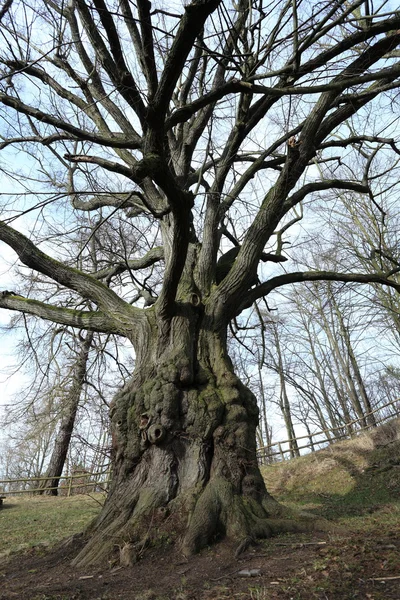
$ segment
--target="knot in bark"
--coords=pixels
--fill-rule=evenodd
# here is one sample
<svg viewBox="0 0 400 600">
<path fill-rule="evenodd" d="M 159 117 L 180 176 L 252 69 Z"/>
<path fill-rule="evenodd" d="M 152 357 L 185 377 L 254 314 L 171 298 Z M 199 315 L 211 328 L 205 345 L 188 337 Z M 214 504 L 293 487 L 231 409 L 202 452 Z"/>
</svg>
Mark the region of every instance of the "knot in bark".
<svg viewBox="0 0 400 600">
<path fill-rule="evenodd" d="M 166 431 L 164 427 L 160 424 L 154 424 L 149 427 L 149 428 L 147 432 L 147 437 L 148 441 L 152 444 L 157 444 L 161 443 L 164 439 L 166 435 Z"/>
<path fill-rule="evenodd" d="M 150 418 L 148 414 L 146 413 L 144 413 L 140 415 L 139 425 L 139 429 L 142 430 L 146 429 L 149 424 Z"/>
</svg>

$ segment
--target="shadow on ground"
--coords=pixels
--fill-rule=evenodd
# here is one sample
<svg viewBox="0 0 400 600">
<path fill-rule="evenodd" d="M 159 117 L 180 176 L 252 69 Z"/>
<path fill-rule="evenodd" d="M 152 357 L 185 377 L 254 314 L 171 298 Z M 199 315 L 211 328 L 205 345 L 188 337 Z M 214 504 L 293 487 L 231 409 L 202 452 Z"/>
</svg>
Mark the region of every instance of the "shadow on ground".
<svg viewBox="0 0 400 600">
<path fill-rule="evenodd" d="M 400 495 L 400 418 L 372 432 L 344 442 L 333 444 L 322 450 L 294 460 L 263 469 L 268 489 L 281 501 L 303 505 L 311 512 L 329 519 L 342 519 L 359 515 L 370 514 L 383 507 L 399 509 Z"/>
</svg>

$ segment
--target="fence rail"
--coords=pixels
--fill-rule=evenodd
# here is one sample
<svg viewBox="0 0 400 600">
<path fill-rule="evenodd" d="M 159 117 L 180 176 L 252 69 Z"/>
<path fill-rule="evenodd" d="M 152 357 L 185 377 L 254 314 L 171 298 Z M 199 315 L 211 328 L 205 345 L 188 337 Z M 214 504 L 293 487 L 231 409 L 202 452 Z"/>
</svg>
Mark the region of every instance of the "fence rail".
<svg viewBox="0 0 400 600">
<path fill-rule="evenodd" d="M 287 454 L 289 459 L 293 458 L 297 451 L 308 449 L 315 451 L 315 447 L 324 444 L 328 444 L 345 439 L 349 439 L 364 432 L 369 431 L 375 427 L 400 416 L 400 399 L 387 403 L 366 414 L 361 418 L 355 419 L 340 426 L 334 427 L 285 440 L 279 441 L 266 446 L 258 447 L 257 452 L 258 459 L 261 464 L 274 462 L 278 456 L 278 460 L 287 460 Z M 357 425 L 366 420 L 371 416 L 390 406 L 394 407 L 394 413 L 385 416 L 374 424 L 358 428 L 356 431 L 350 432 L 352 426 Z M 310 440 L 308 444 L 298 446 L 298 441 L 307 439 Z M 321 436 L 325 436 L 321 439 L 315 439 Z M 273 451 L 276 447 L 278 449 Z"/>
<path fill-rule="evenodd" d="M 110 471 L 96 473 L 84 472 L 68 475 L 63 475 L 58 477 L 40 476 L 27 478 L 5 479 L 0 480 L 0 494 L 6 496 L 12 496 L 22 494 L 43 494 L 56 489 L 62 495 L 70 496 L 76 493 L 85 493 L 89 491 L 105 491 L 110 481 Z M 52 482 L 56 480 L 60 481 L 58 486 L 40 486 L 40 482 Z M 18 489 L 18 485 L 23 483 L 28 486 L 23 489 Z"/>
<path fill-rule="evenodd" d="M 400 399 L 383 405 L 367 414 L 362 418 L 354 420 L 340 426 L 314 432 L 308 434 L 262 446 L 257 449 L 257 456 L 261 464 L 276 461 L 276 457 L 280 460 L 286 460 L 286 456 L 293 457 L 293 446 L 294 442 L 298 451 L 308 449 L 315 450 L 317 446 L 338 441 L 342 439 L 350 438 L 373 428 L 373 426 L 361 427 L 351 434 L 347 432 L 353 425 L 357 425 L 364 421 L 370 416 L 390 406 L 394 407 L 395 411 L 376 422 L 376 426 L 400 416 Z M 39 494 L 58 489 L 61 495 L 71 496 L 75 493 L 86 493 L 90 491 L 106 491 L 111 480 L 111 474 L 108 470 L 96 473 L 82 472 L 57 477 L 41 476 L 27 478 L 5 479 L 0 480 L 0 494 L 6 496 L 25 494 Z M 53 481 L 58 480 L 60 485 L 50 487 L 40 486 L 40 482 Z M 309 439 L 309 443 L 299 446 L 298 441 Z M 24 489 L 18 489 L 18 484 L 23 483 L 29 486 Z M 315 439 L 323 435 L 323 439 Z"/>
</svg>

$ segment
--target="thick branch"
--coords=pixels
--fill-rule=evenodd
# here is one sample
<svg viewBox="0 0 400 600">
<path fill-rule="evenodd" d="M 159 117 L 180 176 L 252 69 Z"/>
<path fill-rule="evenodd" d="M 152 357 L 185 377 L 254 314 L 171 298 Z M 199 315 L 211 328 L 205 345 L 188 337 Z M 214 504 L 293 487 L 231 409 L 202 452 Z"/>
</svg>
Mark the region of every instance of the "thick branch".
<svg viewBox="0 0 400 600">
<path fill-rule="evenodd" d="M 45 70 L 32 65 L 26 61 L 16 60 L 12 61 L 5 61 L 5 64 L 12 70 L 10 76 L 14 75 L 15 72 L 20 72 L 30 76 L 40 81 L 51 88 L 59 97 L 66 100 L 75 106 L 81 111 L 85 112 L 95 123 L 98 112 L 96 106 L 91 103 L 87 103 L 79 96 L 67 89 L 52 77 Z"/>
<path fill-rule="evenodd" d="M 78 8 L 81 19 L 92 46 L 111 80 L 127 103 L 134 109 L 143 127 L 146 128 L 146 110 L 139 91 L 131 73 L 125 64 L 121 51 L 117 47 L 113 46 L 114 59 L 117 58 L 117 62 L 111 57 L 101 35 L 101 30 L 97 27 L 87 6 L 84 0 L 75 0 Z M 111 27 L 112 18 L 108 10 L 101 0 L 97 4 L 104 6 L 104 11 L 100 11 L 103 24 L 105 23 Z M 110 28 L 108 32 L 110 35 Z"/>
<path fill-rule="evenodd" d="M 12 4 L 13 0 L 6 0 L 0 10 L 0 22 L 9 10 Z"/>
<path fill-rule="evenodd" d="M 284 211 L 286 212 L 304 199 L 306 195 L 319 191 L 334 189 L 339 189 L 348 190 L 363 194 L 368 194 L 370 191 L 368 186 L 357 182 L 338 180 L 326 180 L 310 183 L 305 185 L 289 197 L 284 204 Z"/>
<path fill-rule="evenodd" d="M 284 214 L 288 211 L 291 205 L 285 204 L 288 194 L 296 184 L 308 163 L 315 153 L 315 143 L 321 143 L 323 138 L 331 131 L 333 121 L 337 127 L 347 116 L 347 112 L 340 109 L 334 113 L 333 117 L 329 116 L 323 121 L 337 95 L 337 91 L 328 91 L 321 95 L 311 112 L 304 121 L 299 142 L 288 145 L 287 161 L 276 183 L 267 194 L 257 215 L 248 229 L 243 242 L 242 248 L 231 270 L 219 287 L 219 297 L 215 302 L 219 304 L 217 321 L 231 318 L 236 311 L 237 303 L 246 302 L 245 297 L 255 274 L 260 255 L 266 243 Z M 395 44 L 400 42 L 400 34 L 396 34 L 380 40 L 375 44 L 367 49 L 338 75 L 334 78 L 333 82 L 342 84 L 350 75 L 358 76 L 383 56 Z M 358 107 L 349 104 L 349 110 L 355 112 Z M 363 98 L 361 106 L 369 100 Z M 370 92 L 373 98 L 377 90 Z"/>
<path fill-rule="evenodd" d="M 76 192 L 72 194 L 72 205 L 76 210 L 89 211 L 96 210 L 102 207 L 129 208 L 133 209 L 138 214 L 142 213 L 148 210 L 143 203 L 143 195 L 137 191 L 132 192 L 122 192 L 99 194 L 87 200 L 81 200 Z M 88 192 L 84 192 L 84 195 L 88 195 Z"/>
<path fill-rule="evenodd" d="M 142 177 L 135 177 L 135 167 L 130 168 L 121 163 L 116 162 L 97 156 L 82 154 L 81 155 L 65 154 L 64 157 L 67 160 L 74 163 L 82 163 L 95 164 L 99 166 L 108 171 L 112 172 L 117 173 L 124 176 L 129 179 L 135 183 L 140 183 Z"/>
<path fill-rule="evenodd" d="M 166 129 L 173 127 L 177 124 L 188 120 L 194 113 L 208 105 L 212 104 L 228 95 L 235 93 L 254 94 L 260 94 L 272 97 L 278 97 L 296 95 L 304 95 L 328 92 L 329 91 L 341 91 L 345 89 L 388 77 L 395 77 L 400 76 L 400 64 L 393 67 L 382 69 L 375 73 L 371 73 L 361 76 L 344 78 L 339 81 L 333 81 L 327 84 L 307 86 L 269 87 L 255 84 L 245 81 L 232 80 L 199 98 L 191 103 L 176 110 L 166 121 Z"/>
<path fill-rule="evenodd" d="M 16 295 L 10 292 L 4 291 L 0 293 L 0 308 L 12 310 L 36 316 L 43 319 L 51 321 L 55 323 L 96 332 L 121 334 L 122 332 L 116 327 L 114 322 L 105 314 L 97 311 L 82 311 L 57 307 L 46 303 Z"/>
<path fill-rule="evenodd" d="M 348 50 L 368 41 L 383 33 L 391 31 L 396 31 L 400 26 L 400 13 L 392 18 L 371 25 L 367 31 L 358 31 L 342 39 L 334 46 L 322 52 L 317 56 L 301 66 L 297 73 L 297 77 L 301 77 L 326 65 L 335 58 L 343 54 Z"/>
<path fill-rule="evenodd" d="M 267 295 L 277 288 L 290 284 L 311 281 L 336 281 L 346 283 L 379 284 L 391 287 L 400 293 L 400 283 L 388 278 L 386 274 L 343 273 L 327 271 L 307 271 L 305 272 L 297 272 L 289 273 L 277 276 L 249 291 L 245 302 L 241 304 L 238 313 L 251 306 L 254 301 L 262 297 Z"/>
<path fill-rule="evenodd" d="M 1 150 L 12 144 L 25 143 L 29 142 L 41 144 L 45 146 L 50 146 L 52 143 L 64 140 L 71 140 L 75 139 L 70 135 L 66 134 L 54 134 L 52 135 L 43 137 L 41 136 L 27 136 L 22 137 L 10 138 L 0 143 L 0 150 Z"/>
<path fill-rule="evenodd" d="M 153 31 L 150 12 L 151 4 L 149 0 L 138 0 L 137 4 L 141 30 L 142 35 L 141 54 L 144 65 L 144 72 L 149 88 L 150 97 L 154 96 L 157 89 L 158 83 L 157 71 L 154 50 Z"/>
<path fill-rule="evenodd" d="M 36 245 L 25 236 L 4 223 L 0 221 L 0 239 L 12 248 L 17 254 L 23 264 L 43 274 L 64 286 L 77 292 L 82 296 L 96 303 L 102 311 L 108 315 L 111 321 L 114 321 L 113 327 L 118 327 L 121 331 L 127 328 L 133 329 L 134 320 L 140 319 L 142 313 L 139 309 L 135 309 L 118 297 L 115 293 L 93 277 L 66 265 L 50 257 L 38 249 Z"/>
<path fill-rule="evenodd" d="M 222 0 L 193 0 L 193 2 L 186 7 L 185 12 L 180 22 L 179 28 L 171 48 L 168 54 L 166 62 L 154 100 L 154 115 L 157 121 L 163 118 L 167 110 L 176 84 L 181 74 L 188 55 L 191 50 L 196 39 L 202 30 L 206 20 L 216 9 Z"/>
<path fill-rule="evenodd" d="M 333 147 L 346 147 L 349 145 L 361 145 L 365 142 L 380 144 L 384 144 L 388 145 L 392 148 L 395 153 L 400 154 L 400 149 L 396 145 L 396 141 L 392 138 L 386 138 L 379 136 L 355 135 L 348 138 L 341 139 L 337 140 L 330 140 L 320 145 L 318 149 L 323 149 Z"/>
<path fill-rule="evenodd" d="M 65 58 L 60 58 L 54 59 L 54 64 L 59 68 L 63 69 L 78 85 L 85 94 L 86 87 L 97 101 L 102 104 L 106 110 L 125 133 L 129 136 L 133 134 L 139 137 L 129 120 L 124 113 L 110 97 L 104 88 L 103 83 L 97 70 L 97 65 L 94 64 L 87 54 L 85 47 L 81 39 L 81 29 L 76 18 L 74 13 L 70 11 L 67 17 L 70 25 L 73 42 L 80 60 L 84 66 L 88 78 L 81 77 L 71 66 Z"/>
<path fill-rule="evenodd" d="M 136 149 L 140 148 L 139 139 L 135 136 L 129 136 L 117 133 L 106 136 L 83 130 L 69 123 L 67 120 L 59 119 L 49 114 L 28 105 L 16 98 L 0 92 L 0 102 L 14 109 L 18 112 L 29 116 L 39 121 L 46 123 L 71 134 L 78 140 L 90 141 L 108 147 Z"/>
</svg>

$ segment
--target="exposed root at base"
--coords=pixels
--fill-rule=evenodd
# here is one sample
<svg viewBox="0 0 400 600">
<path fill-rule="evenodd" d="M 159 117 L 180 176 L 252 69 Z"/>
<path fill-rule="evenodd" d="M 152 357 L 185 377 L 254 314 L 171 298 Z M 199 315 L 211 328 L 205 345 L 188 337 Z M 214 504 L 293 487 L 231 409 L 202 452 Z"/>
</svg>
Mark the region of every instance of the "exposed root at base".
<svg viewBox="0 0 400 600">
<path fill-rule="evenodd" d="M 235 558 L 237 558 L 248 549 L 251 545 L 255 543 L 255 541 L 252 537 L 248 536 L 239 544 L 235 552 Z"/>
<path fill-rule="evenodd" d="M 193 508 L 187 525 L 188 496 L 177 497 L 166 506 L 157 506 L 156 502 L 141 505 L 141 511 L 121 514 L 105 527 L 93 533 L 85 547 L 73 562 L 74 566 L 80 567 L 107 562 L 114 565 L 117 560 L 121 566 L 129 566 L 140 560 L 145 547 L 176 543 L 182 535 L 181 551 L 186 556 L 193 555 L 205 547 L 224 537 L 237 542 L 236 558 L 259 539 L 265 539 L 281 533 L 299 533 L 303 532 L 335 530 L 335 526 L 324 520 L 302 513 L 298 513 L 281 505 L 266 493 L 257 498 L 238 494 L 230 482 L 221 477 L 214 477 L 200 494 Z"/>
<path fill-rule="evenodd" d="M 299 533 L 318 530 L 323 531 L 331 530 L 335 528 L 327 521 L 312 515 L 300 514 L 284 507 L 268 496 L 260 502 L 250 497 L 246 497 L 235 494 L 231 485 L 226 480 L 215 478 L 207 487 L 199 499 L 192 514 L 182 546 L 183 553 L 187 556 L 194 554 L 211 542 L 220 533 L 232 539 L 240 540 L 234 556 L 238 556 L 258 539 L 265 539 L 281 533 Z"/>
</svg>

